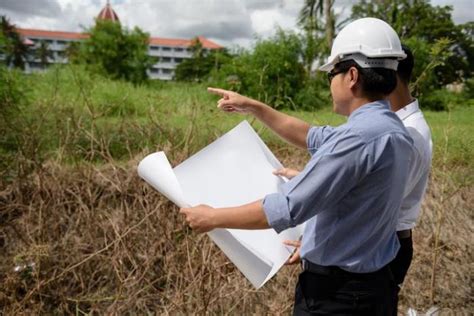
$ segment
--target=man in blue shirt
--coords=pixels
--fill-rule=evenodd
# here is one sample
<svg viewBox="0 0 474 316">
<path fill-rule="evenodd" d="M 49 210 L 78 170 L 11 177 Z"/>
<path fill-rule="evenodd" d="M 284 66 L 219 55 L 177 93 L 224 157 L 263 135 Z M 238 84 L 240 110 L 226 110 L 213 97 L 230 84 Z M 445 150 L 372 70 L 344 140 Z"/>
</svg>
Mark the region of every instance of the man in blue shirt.
<svg viewBox="0 0 474 316">
<path fill-rule="evenodd" d="M 225 111 L 251 113 L 290 143 L 309 150 L 311 158 L 302 172 L 283 186 L 280 192 L 268 195 L 263 199 L 243 206 L 216 209 L 203 205 L 192 208 L 183 208 L 181 212 L 194 230 L 204 232 L 217 228 L 261 229 L 271 227 L 279 232 L 307 221 L 301 249 L 303 268 L 296 289 L 294 313 L 298 315 L 308 314 L 353 315 L 390 315 L 393 310 L 393 295 L 396 286 L 387 264 L 395 257 L 399 247 L 396 231 L 397 218 L 413 151 L 412 140 L 400 120 L 391 110 L 386 97 L 395 89 L 397 60 L 405 57 L 397 35 L 389 25 L 378 19 L 367 18 L 355 21 L 345 27 L 335 39 L 328 62 L 319 69 L 328 72 L 335 113 L 349 117 L 347 123 L 337 127 L 312 127 L 307 123 L 279 112 L 262 103 L 230 91 L 210 88 L 210 92 L 221 95 L 218 106 Z"/>
</svg>

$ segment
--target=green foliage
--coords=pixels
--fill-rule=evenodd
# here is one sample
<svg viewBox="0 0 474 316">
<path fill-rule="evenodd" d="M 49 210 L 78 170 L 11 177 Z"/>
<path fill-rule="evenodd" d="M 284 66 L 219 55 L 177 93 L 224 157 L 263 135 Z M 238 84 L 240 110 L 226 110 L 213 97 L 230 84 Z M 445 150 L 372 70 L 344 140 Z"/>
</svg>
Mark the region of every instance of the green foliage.
<svg viewBox="0 0 474 316">
<path fill-rule="evenodd" d="M 72 162 L 90 161 L 100 163 L 109 159 L 128 160 L 144 153 L 168 148 L 169 152 L 178 152 L 184 149 L 190 154 L 208 143 L 247 117 L 239 115 L 227 115 L 215 108 L 216 97 L 206 92 L 204 84 L 173 82 L 153 82 L 149 85 L 136 86 L 128 82 L 113 80 L 86 71 L 84 66 L 68 65 L 51 67 L 46 71 L 26 75 L 19 72 L 0 68 L 0 92 L 0 164 L 2 172 L 17 170 L 15 165 L 22 161 L 26 164 L 32 161 L 40 162 L 50 159 Z M 326 79 L 317 77 L 305 82 L 291 103 L 288 99 L 285 112 L 316 124 L 341 124 L 345 119 L 329 111 L 330 99 Z M 444 90 L 427 96 L 433 100 L 449 107 L 453 116 L 462 113 L 455 121 L 464 120 L 463 126 L 452 125 L 457 129 L 471 130 L 469 119 L 472 115 L 472 107 L 460 106 L 466 103 L 465 96 Z M 269 132 L 261 130 L 265 141 L 274 143 L 278 140 Z M 449 114 L 426 111 L 428 118 L 444 118 Z M 463 154 L 458 159 L 467 159 L 468 153 Z M 432 128 L 442 128 L 441 123 Z M 255 128 L 260 129 L 261 125 L 256 123 Z M 22 165 L 24 172 L 29 169 Z M 315 111 L 316 106 L 323 109 Z"/>
<path fill-rule="evenodd" d="M 412 49 L 415 61 L 415 65 L 412 77 L 411 89 L 414 96 L 419 98 L 424 108 L 429 108 L 435 110 L 447 110 L 447 104 L 442 105 L 445 100 L 439 97 L 442 93 L 439 94 L 434 91 L 441 89 L 439 78 L 444 75 L 440 71 L 440 66 L 443 66 L 454 53 L 448 49 L 451 45 L 451 41 L 445 38 L 441 38 L 431 45 L 425 40 L 415 37 L 411 37 L 404 42 Z"/>
<path fill-rule="evenodd" d="M 0 170 L 6 170 L 9 165 L 14 161 L 14 157 L 19 150 L 26 124 L 22 119 L 22 111 L 24 111 L 24 107 L 27 102 L 25 92 L 26 86 L 24 83 L 24 75 L 16 70 L 11 70 L 0 64 L 0 153 Z"/>
<path fill-rule="evenodd" d="M 306 73 L 306 76 L 309 77 L 312 75 L 312 67 L 315 61 L 319 60 L 320 63 L 324 63 L 323 61 L 330 52 L 330 48 L 326 39 L 323 35 L 323 30 L 319 24 L 318 20 L 310 17 L 301 25 L 303 33 L 300 35 L 300 39 L 302 48 L 302 59 Z"/>
<path fill-rule="evenodd" d="M 472 77 L 465 81 L 464 85 L 465 83 L 463 94 L 464 98 L 470 101 L 470 104 L 468 105 L 474 106 L 474 77 Z"/>
<path fill-rule="evenodd" d="M 317 28 L 324 27 L 324 34 L 326 41 L 326 47 L 331 48 L 335 31 L 335 23 L 336 17 L 333 12 L 332 7 L 334 3 L 334 0 L 305 0 L 302 8 L 299 14 L 298 24 L 303 27 Z"/>
<path fill-rule="evenodd" d="M 10 71 L 4 66 L 0 64 L 0 82 L 2 83 L 0 86 L 0 113 L 3 118 L 13 112 L 17 111 L 18 103 L 19 105 L 24 97 L 23 92 L 21 88 L 21 76 L 18 72 L 14 71 Z"/>
<path fill-rule="evenodd" d="M 19 117 L 23 106 L 26 102 L 26 97 L 24 92 L 25 86 L 23 80 L 23 74 L 15 70 L 10 70 L 0 64 L 0 148 L 0 160 L 6 160 L 4 153 L 15 152 L 18 148 L 18 139 L 22 132 L 21 124 L 19 124 L 18 117 Z"/>
<path fill-rule="evenodd" d="M 295 98 L 295 102 L 297 110 L 305 110 L 309 111 L 317 109 L 326 108 L 332 103 L 331 98 L 329 86 L 327 80 L 325 76 L 316 76 L 307 80 L 301 90 L 299 90 Z"/>
<path fill-rule="evenodd" d="M 30 55 L 29 48 L 23 41 L 20 35 L 16 30 L 15 26 L 10 23 L 9 19 L 5 16 L 0 16 L 0 32 L 1 36 L 0 43 L 0 54 L 4 55 L 5 57 L 4 61 L 7 66 L 12 66 L 16 68 L 24 69 L 25 63 L 28 59 Z"/>
<path fill-rule="evenodd" d="M 456 94 L 450 93 L 444 89 L 433 90 L 419 97 L 419 102 L 423 108 L 428 108 L 435 111 L 447 111 L 457 106 L 463 105 L 459 103 L 460 99 Z"/>
<path fill-rule="evenodd" d="M 231 63 L 223 65 L 219 73 L 215 72 L 212 76 L 218 85 L 235 90 L 268 103 L 276 108 L 285 106 L 290 107 L 294 103 L 294 99 L 299 91 L 303 86 L 305 78 L 305 73 L 303 65 L 301 62 L 301 52 L 302 48 L 300 40 L 297 35 L 290 33 L 286 33 L 280 30 L 274 37 L 267 40 L 258 40 L 253 52 L 246 52 L 239 56 L 233 59 Z"/>
<path fill-rule="evenodd" d="M 49 59 L 52 59 L 53 57 L 52 51 L 49 48 L 49 47 L 48 43 L 42 40 L 41 40 L 38 47 L 37 48 L 36 52 L 35 57 L 39 59 L 42 67 L 45 68 L 48 64 Z"/>
<path fill-rule="evenodd" d="M 199 82 L 208 77 L 211 71 L 220 69 L 224 64 L 229 63 L 232 58 L 226 49 L 213 50 L 208 53 L 204 52 L 202 45 L 198 38 L 196 38 L 190 47 L 193 52 L 192 58 L 183 60 L 177 67 L 175 71 L 175 79 L 179 81 L 190 81 Z"/>
<path fill-rule="evenodd" d="M 65 55 L 67 58 L 69 62 L 69 63 L 76 64 L 80 63 L 81 54 L 80 53 L 81 44 L 80 42 L 72 41 L 67 46 L 65 50 Z"/>
<path fill-rule="evenodd" d="M 90 37 L 81 46 L 79 53 L 79 60 L 88 65 L 88 69 L 114 79 L 121 79 L 135 83 L 141 83 L 147 80 L 147 69 L 151 67 L 155 61 L 148 54 L 148 49 L 149 35 L 136 27 L 132 31 L 122 28 L 120 24 L 115 22 L 101 20 L 97 20 L 95 26 L 89 30 Z"/>
</svg>

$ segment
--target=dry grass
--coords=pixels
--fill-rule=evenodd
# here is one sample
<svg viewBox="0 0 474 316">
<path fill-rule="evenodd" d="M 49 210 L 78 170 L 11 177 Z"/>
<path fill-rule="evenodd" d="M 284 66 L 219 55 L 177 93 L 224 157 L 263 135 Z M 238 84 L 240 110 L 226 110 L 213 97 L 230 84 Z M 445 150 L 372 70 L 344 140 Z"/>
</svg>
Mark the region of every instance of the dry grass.
<svg viewBox="0 0 474 316">
<path fill-rule="evenodd" d="M 290 314 L 293 300 L 293 291 L 299 267 L 286 267 L 260 290 L 256 291 L 206 236 L 193 234 L 177 213 L 177 209 L 136 176 L 137 157 L 124 165 L 112 160 L 100 167 L 89 164 L 67 167 L 62 163 L 49 162 L 34 170 L 26 179 L 0 184 L 0 309 L 5 315 L 88 314 Z M 473 255 L 471 250 L 473 187 L 458 188 L 445 175 L 434 173 L 420 224 L 415 233 L 415 258 L 402 293 L 401 305 L 404 311 L 409 306 L 425 311 L 434 303 L 442 308 L 442 315 L 467 314 L 474 309 L 472 294 Z M 306 156 L 282 147 L 273 150 L 285 164 L 298 167 L 304 164 Z M 431 280 L 435 239 L 439 232 L 439 237 L 435 268 L 436 279 L 432 285 Z"/>
</svg>

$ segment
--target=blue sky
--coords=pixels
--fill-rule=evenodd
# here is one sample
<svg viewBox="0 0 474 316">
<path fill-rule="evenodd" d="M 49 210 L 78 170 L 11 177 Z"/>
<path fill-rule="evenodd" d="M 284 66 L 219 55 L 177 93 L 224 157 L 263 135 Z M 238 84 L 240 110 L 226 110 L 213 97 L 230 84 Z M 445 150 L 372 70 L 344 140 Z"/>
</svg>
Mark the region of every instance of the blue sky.
<svg viewBox="0 0 474 316">
<path fill-rule="evenodd" d="M 203 35 L 222 45 L 230 47 L 237 46 L 250 47 L 254 40 L 255 36 L 266 37 L 274 34 L 276 24 L 285 29 L 296 29 L 296 19 L 303 4 L 304 0 L 111 0 L 111 4 L 124 25 L 131 27 L 137 26 L 154 36 L 180 38 L 191 38 L 198 35 Z M 80 31 L 85 27 L 92 25 L 94 19 L 105 4 L 106 0 L 0 0 L 0 15 L 6 14 L 13 23 L 20 27 L 62 31 Z M 462 23 L 474 20 L 473 0 L 432 0 L 433 5 L 453 5 L 453 20 L 457 23 Z M 342 17 L 350 14 L 350 9 L 355 0 L 335 0 L 335 9 Z"/>
</svg>

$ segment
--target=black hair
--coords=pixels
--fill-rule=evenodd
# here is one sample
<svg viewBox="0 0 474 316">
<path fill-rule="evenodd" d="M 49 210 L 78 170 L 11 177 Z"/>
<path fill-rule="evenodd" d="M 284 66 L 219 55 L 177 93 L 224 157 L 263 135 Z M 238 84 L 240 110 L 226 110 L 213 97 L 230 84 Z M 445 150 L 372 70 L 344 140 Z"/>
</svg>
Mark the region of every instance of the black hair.
<svg viewBox="0 0 474 316">
<path fill-rule="evenodd" d="M 408 46 L 402 45 L 402 50 L 406 53 L 407 57 L 404 59 L 399 61 L 397 72 L 398 75 L 401 81 L 408 85 L 411 79 L 412 73 L 414 66 L 414 56 Z"/>
<path fill-rule="evenodd" d="M 391 93 L 395 89 L 397 82 L 396 76 L 396 72 L 392 69 L 380 68 L 363 68 L 358 65 L 354 60 L 347 60 L 339 63 L 335 65 L 334 69 L 337 71 L 349 70 L 352 67 L 356 67 L 360 75 L 360 80 L 363 93 L 368 97 L 372 99 L 379 99 L 384 97 Z"/>
</svg>

